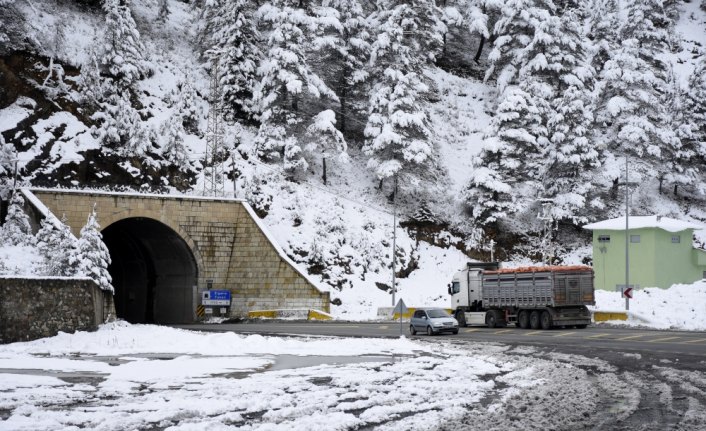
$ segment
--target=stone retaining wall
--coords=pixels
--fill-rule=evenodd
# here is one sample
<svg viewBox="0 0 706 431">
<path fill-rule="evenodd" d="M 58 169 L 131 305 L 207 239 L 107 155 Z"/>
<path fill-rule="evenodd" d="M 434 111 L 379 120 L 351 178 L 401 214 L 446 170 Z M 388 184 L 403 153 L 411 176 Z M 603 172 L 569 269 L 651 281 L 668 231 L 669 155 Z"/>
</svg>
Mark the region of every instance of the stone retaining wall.
<svg viewBox="0 0 706 431">
<path fill-rule="evenodd" d="M 112 294 L 101 290 L 95 282 L 89 279 L 47 278 L 24 279 L 20 278 L 0 278 L 0 343 L 27 341 L 55 335 L 59 332 L 90 331 L 96 329 L 98 325 L 115 316 Z"/>
</svg>

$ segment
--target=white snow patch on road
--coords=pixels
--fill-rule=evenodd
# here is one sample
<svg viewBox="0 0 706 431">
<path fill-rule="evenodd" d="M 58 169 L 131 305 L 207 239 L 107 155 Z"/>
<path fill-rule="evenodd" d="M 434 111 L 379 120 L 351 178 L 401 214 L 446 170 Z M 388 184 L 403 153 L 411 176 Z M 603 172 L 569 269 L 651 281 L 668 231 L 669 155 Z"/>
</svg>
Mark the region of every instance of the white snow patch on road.
<svg viewBox="0 0 706 431">
<path fill-rule="evenodd" d="M 3 428 L 16 430 L 105 429 L 141 429 L 158 427 L 171 430 L 220 429 L 228 428 L 286 430 L 338 429 L 383 425 L 389 428 L 424 429 L 428 425 L 457 419 L 467 412 L 467 406 L 477 403 L 497 386 L 493 378 L 501 373 L 520 372 L 523 386 L 542 381 L 512 358 L 478 355 L 446 344 L 442 346 L 405 339 L 294 339 L 223 333 L 208 334 L 156 326 L 114 323 L 102 326 L 97 332 L 66 334 L 35 341 L 0 346 L 0 410 L 6 417 L 0 424 Z M 297 355 L 387 355 L 389 360 L 360 358 L 360 362 L 342 365 L 327 365 L 325 359 L 318 366 L 270 371 L 266 367 L 275 362 L 278 354 Z M 514 378 L 504 383 L 514 388 Z"/>
</svg>

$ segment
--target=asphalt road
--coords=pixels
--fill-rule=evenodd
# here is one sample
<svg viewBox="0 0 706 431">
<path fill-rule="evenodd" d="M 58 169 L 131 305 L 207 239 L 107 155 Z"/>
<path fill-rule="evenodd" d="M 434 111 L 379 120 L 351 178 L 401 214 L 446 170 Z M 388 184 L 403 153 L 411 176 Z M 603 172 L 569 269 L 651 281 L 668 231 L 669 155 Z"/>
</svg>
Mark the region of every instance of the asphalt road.
<svg viewBox="0 0 706 431">
<path fill-rule="evenodd" d="M 491 342 L 515 345 L 528 345 L 570 353 L 601 357 L 612 352 L 634 353 L 662 359 L 681 360 L 702 369 L 706 366 L 706 332 L 661 331 L 655 330 L 594 326 L 583 329 L 526 330 L 513 327 L 491 329 L 479 327 L 461 328 L 458 335 L 441 335 L 430 337 L 423 335 L 411 336 L 408 331 L 408 323 L 403 323 L 402 332 L 405 336 L 419 339 L 473 341 Z M 316 322 L 273 321 L 257 321 L 233 324 L 208 324 L 176 325 L 191 330 L 271 335 L 311 335 L 353 337 L 399 337 L 400 327 L 399 323 Z"/>
</svg>

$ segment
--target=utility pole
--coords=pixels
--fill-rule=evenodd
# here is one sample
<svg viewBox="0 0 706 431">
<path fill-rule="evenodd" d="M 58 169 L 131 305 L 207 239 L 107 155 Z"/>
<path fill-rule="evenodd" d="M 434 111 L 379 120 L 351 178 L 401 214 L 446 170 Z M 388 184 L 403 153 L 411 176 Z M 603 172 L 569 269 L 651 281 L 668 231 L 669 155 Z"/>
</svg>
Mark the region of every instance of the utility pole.
<svg viewBox="0 0 706 431">
<path fill-rule="evenodd" d="M 223 145 L 223 138 L 221 112 L 221 100 L 218 70 L 219 59 L 214 57 L 210 83 L 209 108 L 208 123 L 206 137 L 206 150 L 203 173 L 204 179 L 204 195 L 209 196 L 224 197 L 224 180 L 222 155 Z"/>
<path fill-rule="evenodd" d="M 626 189 L 625 198 L 625 259 L 625 289 L 629 289 L 629 220 L 629 180 L 628 161 L 629 157 L 626 152 L 625 159 L 625 177 L 626 175 L 625 184 Z M 625 296 L 625 307 L 626 311 L 629 310 L 629 300 L 628 296 Z"/>
<path fill-rule="evenodd" d="M 16 190 L 17 181 L 18 173 L 18 166 L 19 158 L 15 158 L 14 161 L 14 167 L 13 186 L 13 194 Z"/>
<path fill-rule="evenodd" d="M 552 243 L 551 238 L 554 221 L 552 210 L 552 207 L 554 200 L 550 198 L 542 198 L 538 200 L 542 206 L 542 211 L 537 218 L 543 222 L 543 233 L 541 242 L 542 254 L 542 265 L 546 266 L 548 260 L 550 260 L 552 256 Z"/>
<path fill-rule="evenodd" d="M 237 179 L 235 175 L 235 148 L 231 153 L 232 168 L 233 178 L 233 197 L 237 199 Z"/>
<path fill-rule="evenodd" d="M 392 304 L 393 308 L 396 304 L 395 301 L 397 288 L 396 287 L 396 227 L 396 202 L 397 180 L 395 175 L 393 197 L 393 231 L 392 254 Z"/>
</svg>

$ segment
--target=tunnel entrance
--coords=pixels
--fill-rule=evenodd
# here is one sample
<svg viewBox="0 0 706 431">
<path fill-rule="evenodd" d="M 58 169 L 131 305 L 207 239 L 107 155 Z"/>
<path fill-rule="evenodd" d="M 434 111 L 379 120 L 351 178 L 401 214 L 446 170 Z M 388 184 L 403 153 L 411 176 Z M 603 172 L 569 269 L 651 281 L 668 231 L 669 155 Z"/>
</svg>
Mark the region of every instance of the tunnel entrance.
<svg viewBox="0 0 706 431">
<path fill-rule="evenodd" d="M 177 233 L 167 226 L 155 220 L 146 218 L 130 218 L 113 223 L 102 231 L 103 239 L 109 250 L 112 262 L 108 269 L 112 277 L 115 290 L 115 306 L 118 317 L 133 323 L 183 323 L 194 322 L 194 313 L 195 289 L 198 273 L 196 262 L 188 245 Z"/>
</svg>

